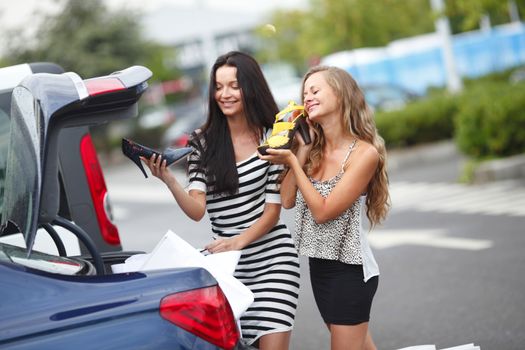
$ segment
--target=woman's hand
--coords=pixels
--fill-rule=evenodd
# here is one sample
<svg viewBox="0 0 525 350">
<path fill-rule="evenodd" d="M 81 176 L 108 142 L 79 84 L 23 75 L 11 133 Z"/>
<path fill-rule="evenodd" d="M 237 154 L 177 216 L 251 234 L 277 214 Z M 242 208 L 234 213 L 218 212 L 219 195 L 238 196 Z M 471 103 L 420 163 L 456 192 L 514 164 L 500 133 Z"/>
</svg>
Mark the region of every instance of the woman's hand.
<svg viewBox="0 0 525 350">
<path fill-rule="evenodd" d="M 211 253 L 217 253 L 236 250 L 242 250 L 243 246 L 242 245 L 240 236 L 236 236 L 234 237 L 225 239 L 219 238 L 216 239 L 205 247 L 206 250 Z"/>
<path fill-rule="evenodd" d="M 162 181 L 167 184 L 173 179 L 175 178 L 174 176 L 168 168 L 166 164 L 166 160 L 163 160 L 161 155 L 153 154 L 149 159 L 142 157 L 139 158 L 147 165 L 151 172 L 153 176 L 157 177 Z"/>
<path fill-rule="evenodd" d="M 280 164 L 288 166 L 292 163 L 295 156 L 290 150 L 286 149 L 276 149 L 268 148 L 266 151 L 268 155 L 262 155 L 258 152 L 258 157 L 262 160 L 268 161 L 274 164 Z"/>
</svg>

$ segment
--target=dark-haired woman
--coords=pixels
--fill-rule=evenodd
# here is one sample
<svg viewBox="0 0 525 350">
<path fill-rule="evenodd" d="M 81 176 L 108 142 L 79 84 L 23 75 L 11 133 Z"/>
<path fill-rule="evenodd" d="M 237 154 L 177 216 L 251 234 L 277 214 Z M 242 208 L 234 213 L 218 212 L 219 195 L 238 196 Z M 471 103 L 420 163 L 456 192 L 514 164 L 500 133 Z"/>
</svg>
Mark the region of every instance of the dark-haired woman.
<svg viewBox="0 0 525 350">
<path fill-rule="evenodd" d="M 153 157 L 147 162 L 152 174 L 165 182 L 183 211 L 192 219 L 198 221 L 208 212 L 213 232 L 218 238 L 205 247 L 212 253 L 234 250 L 242 250 L 242 254 L 234 276 L 251 289 L 255 296 L 255 301 L 240 319 L 243 338 L 261 349 L 288 349 L 297 305 L 299 286 L 299 259 L 289 231 L 280 220 L 280 209 L 279 176 L 283 167 L 271 164 L 257 157 L 257 147 L 269 135 L 278 109 L 258 63 L 249 55 L 239 52 L 230 52 L 218 58 L 212 68 L 209 88 L 208 119 L 202 128 L 194 133 L 189 145 L 196 149 L 190 156 L 188 164 L 189 186 L 185 189 L 167 168 L 163 160 Z"/>
</svg>

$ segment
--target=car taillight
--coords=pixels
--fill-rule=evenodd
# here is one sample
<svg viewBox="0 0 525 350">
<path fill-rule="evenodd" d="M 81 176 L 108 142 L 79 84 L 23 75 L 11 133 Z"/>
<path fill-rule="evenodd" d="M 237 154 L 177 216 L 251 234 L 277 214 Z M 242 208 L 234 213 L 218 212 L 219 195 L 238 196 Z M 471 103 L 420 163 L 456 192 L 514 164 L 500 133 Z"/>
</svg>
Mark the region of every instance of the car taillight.
<svg viewBox="0 0 525 350">
<path fill-rule="evenodd" d="M 229 350 L 234 348 L 240 336 L 231 308 L 226 298 L 221 289 L 217 285 L 205 288 L 192 290 L 178 293 L 167 296 L 162 299 L 160 305 L 160 315 L 165 319 L 211 343 L 221 348 Z"/>
<path fill-rule="evenodd" d="M 117 78 L 110 78 L 104 77 L 106 78 L 99 78 L 84 80 L 84 83 L 88 93 L 91 96 L 100 95 L 98 94 L 108 93 L 116 91 L 125 90 L 125 87 L 121 81 Z"/>
<path fill-rule="evenodd" d="M 179 147 L 183 147 L 187 146 L 189 140 L 189 136 L 188 134 L 184 134 L 176 140 L 176 146 Z"/>
<path fill-rule="evenodd" d="M 87 180 L 102 237 L 108 244 L 119 245 L 120 241 L 118 230 L 116 226 L 111 221 L 109 209 L 108 197 L 107 189 L 102 171 L 100 166 L 95 148 L 92 142 L 90 134 L 86 134 L 82 139 L 80 143 L 80 151 L 85 173 Z"/>
</svg>

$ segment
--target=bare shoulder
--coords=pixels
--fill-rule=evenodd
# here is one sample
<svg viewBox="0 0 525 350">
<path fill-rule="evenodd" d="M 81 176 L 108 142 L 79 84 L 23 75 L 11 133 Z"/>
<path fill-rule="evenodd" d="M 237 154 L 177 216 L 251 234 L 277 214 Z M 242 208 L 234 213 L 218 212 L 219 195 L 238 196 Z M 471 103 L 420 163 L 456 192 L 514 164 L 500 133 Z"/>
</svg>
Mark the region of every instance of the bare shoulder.
<svg viewBox="0 0 525 350">
<path fill-rule="evenodd" d="M 363 140 L 359 140 L 356 145 L 352 153 L 347 162 L 346 167 L 353 163 L 365 164 L 371 166 L 376 166 L 379 161 L 380 155 L 377 149 L 371 144 Z"/>
<path fill-rule="evenodd" d="M 375 161 L 379 160 L 380 155 L 379 154 L 378 150 L 371 144 L 365 141 L 361 140 L 359 140 L 356 145 L 357 146 L 355 150 L 355 155 L 359 157 L 359 158 L 364 157 L 372 161 L 375 160 Z"/>
</svg>

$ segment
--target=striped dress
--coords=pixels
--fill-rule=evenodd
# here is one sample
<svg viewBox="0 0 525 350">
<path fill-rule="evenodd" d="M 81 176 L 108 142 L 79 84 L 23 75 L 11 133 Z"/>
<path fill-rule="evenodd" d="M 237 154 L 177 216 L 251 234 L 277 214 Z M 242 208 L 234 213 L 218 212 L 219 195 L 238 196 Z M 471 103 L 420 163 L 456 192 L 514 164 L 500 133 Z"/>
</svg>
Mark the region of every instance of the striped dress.
<svg viewBox="0 0 525 350">
<path fill-rule="evenodd" d="M 254 302 L 243 315 L 240 320 L 243 338 L 250 344 L 256 341 L 261 335 L 292 330 L 298 300 L 300 273 L 298 255 L 289 230 L 280 220 L 270 231 L 244 248 L 234 275 L 254 293 Z M 239 191 L 234 195 L 225 194 L 218 196 L 210 191 L 204 171 L 198 167 L 200 155 L 196 149 L 189 157 L 189 181 L 188 190 L 198 190 L 206 193 L 206 205 L 213 233 L 222 238 L 228 238 L 239 234 L 252 225 L 262 214 L 266 203 L 280 203 L 278 177 L 283 168 L 261 160 L 254 154 L 247 159 L 236 164 L 239 178 Z"/>
</svg>

